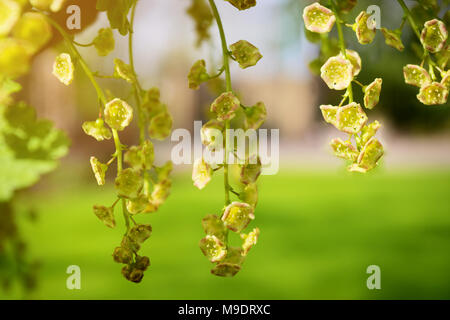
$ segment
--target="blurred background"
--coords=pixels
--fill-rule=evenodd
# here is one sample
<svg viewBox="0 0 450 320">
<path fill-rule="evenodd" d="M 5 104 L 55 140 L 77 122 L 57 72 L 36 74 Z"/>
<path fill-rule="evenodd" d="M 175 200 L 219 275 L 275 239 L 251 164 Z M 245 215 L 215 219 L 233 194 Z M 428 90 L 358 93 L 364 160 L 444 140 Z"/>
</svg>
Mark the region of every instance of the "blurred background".
<svg viewBox="0 0 450 320">
<path fill-rule="evenodd" d="M 198 241 L 204 236 L 200 221 L 207 213 L 219 213 L 223 203 L 222 178 L 219 174 L 202 192 L 194 189 L 190 180 L 191 167 L 187 165 L 175 166 L 172 195 L 156 214 L 139 217 L 139 222 L 152 223 L 154 233 L 143 248 L 152 263 L 141 284 L 128 283 L 120 274 L 121 266 L 113 262 L 111 256 L 114 247 L 120 242 L 122 225 L 113 230 L 106 229 L 92 213 L 92 205 L 114 201 L 114 189 L 96 186 L 89 163 L 90 155 L 105 159 L 113 152 L 113 141 L 99 143 L 82 133 L 81 124 L 96 117 L 97 103 L 95 92 L 81 71 L 77 70 L 75 84 L 67 88 L 51 75 L 52 64 L 61 46 L 45 50 L 34 59 L 32 73 L 21 81 L 24 87 L 20 97 L 35 107 L 39 117 L 51 119 L 68 134 L 72 142 L 70 151 L 56 171 L 46 176 L 32 189 L 19 194 L 18 206 L 25 212 L 32 208 L 36 215 L 32 222 L 24 213 L 17 219 L 29 247 L 29 254 L 39 261 L 36 290 L 29 292 L 16 285 L 0 292 L 0 298 L 67 299 L 400 299 L 450 299 L 450 293 L 450 122 L 450 105 L 431 107 L 420 104 L 416 99 L 417 89 L 404 84 L 402 71 L 403 65 L 421 63 L 410 48 L 415 38 L 407 25 L 403 37 L 406 50 L 401 53 L 386 45 L 380 32 L 372 44 L 362 47 L 350 29 L 344 30 L 348 47 L 359 51 L 364 65 L 358 80 L 367 84 L 377 77 L 384 78 L 380 104 L 368 114 L 370 121 L 379 120 L 383 126 L 378 134 L 387 151 L 381 166 L 367 175 L 349 174 L 343 162 L 332 155 L 327 143 L 340 133 L 323 121 L 318 105 L 339 101 L 339 96 L 329 90 L 320 78 L 313 75 L 307 65 L 318 56 L 319 48 L 306 40 L 303 30 L 302 10 L 313 1 L 289 0 L 260 0 L 255 8 L 240 12 L 224 1 L 217 1 L 229 44 L 244 39 L 258 47 L 264 57 L 255 67 L 244 70 L 232 63 L 233 88 L 241 93 L 244 105 L 265 101 L 269 118 L 263 127 L 280 129 L 280 173 L 274 176 L 262 176 L 259 181 L 260 199 L 252 226 L 261 228 L 260 240 L 250 253 L 241 272 L 234 278 L 218 278 L 209 273 L 211 266 L 198 248 Z M 207 120 L 207 107 L 215 98 L 214 88 L 203 86 L 198 92 L 187 89 L 187 74 L 194 60 L 205 59 L 212 72 L 221 66 L 221 50 L 216 26 L 211 27 L 211 40 L 196 48 L 195 25 L 186 13 L 190 0 L 140 0 L 136 14 L 135 31 L 136 68 L 144 88 L 157 86 L 174 119 L 174 128 L 185 128 L 192 131 L 194 120 Z M 116 50 L 106 58 L 99 58 L 94 48 L 80 48 L 81 52 L 93 70 L 112 75 L 114 58 L 128 59 L 127 39 L 116 32 Z M 382 25 L 395 30 L 401 22 L 402 10 L 394 1 L 375 1 L 381 8 Z M 75 38 L 80 43 L 90 43 L 99 29 L 108 25 L 106 15 L 102 13 Z M 82 277 L 82 290 L 68 290 L 66 268 L 70 265 L 80 265 Z M 370 264 L 381 267 L 381 290 L 368 290 L 366 269 Z M 127 98 L 130 88 L 121 81 L 104 79 L 100 83 L 120 97 Z M 169 159 L 173 142 L 155 144 L 159 164 Z M 374 1 L 358 1 L 358 6 L 348 16 L 349 23 Z M 123 143 L 137 142 L 137 130 L 124 130 Z"/>
</svg>

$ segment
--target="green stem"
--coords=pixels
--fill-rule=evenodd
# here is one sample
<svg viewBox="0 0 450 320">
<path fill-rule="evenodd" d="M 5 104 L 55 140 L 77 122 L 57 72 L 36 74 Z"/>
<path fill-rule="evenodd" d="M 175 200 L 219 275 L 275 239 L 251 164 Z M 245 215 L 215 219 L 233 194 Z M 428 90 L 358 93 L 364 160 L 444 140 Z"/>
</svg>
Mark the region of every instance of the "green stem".
<svg viewBox="0 0 450 320">
<path fill-rule="evenodd" d="M 122 145 L 119 137 L 118 132 L 116 129 L 112 129 L 115 146 L 116 150 L 117 164 L 117 173 L 119 174 L 122 172 L 123 168 L 123 154 Z M 126 228 L 126 234 L 128 233 L 130 226 L 129 216 L 127 211 L 126 208 L 125 199 L 122 199 L 122 210 L 125 222 Z"/>
<path fill-rule="evenodd" d="M 128 43 L 129 57 L 130 66 L 135 77 L 134 89 L 133 89 L 137 106 L 138 121 L 140 142 L 142 144 L 145 140 L 145 126 L 144 122 L 140 95 L 142 90 L 142 88 L 139 82 L 135 69 L 133 46 L 134 24 L 136 8 L 138 1 L 135 1 L 133 5 L 131 10 L 131 14 L 130 23 L 131 27 L 129 31 Z"/>
<path fill-rule="evenodd" d="M 341 51 L 341 52 L 346 59 L 348 59 L 346 51 L 345 40 L 342 28 L 341 20 L 335 3 L 334 0 L 330 0 L 331 6 L 332 6 L 332 10 L 336 18 L 336 22 L 338 33 L 339 40 L 339 44 Z M 347 90 L 350 104 L 351 103 L 353 102 L 353 93 L 352 84 L 351 82 Z"/>
<path fill-rule="evenodd" d="M 223 55 L 223 68 L 225 72 L 226 80 L 226 88 L 227 92 L 232 92 L 231 78 L 228 47 L 224 30 L 221 18 L 217 8 L 215 4 L 214 0 L 209 0 L 209 2 L 219 30 Z M 228 134 L 230 127 L 230 119 L 225 122 L 225 136 L 224 141 L 225 145 L 224 168 L 224 177 L 225 199 L 225 204 L 227 205 L 231 203 L 230 198 L 229 172 L 229 168 L 228 161 L 229 163 L 228 140 Z"/>
</svg>

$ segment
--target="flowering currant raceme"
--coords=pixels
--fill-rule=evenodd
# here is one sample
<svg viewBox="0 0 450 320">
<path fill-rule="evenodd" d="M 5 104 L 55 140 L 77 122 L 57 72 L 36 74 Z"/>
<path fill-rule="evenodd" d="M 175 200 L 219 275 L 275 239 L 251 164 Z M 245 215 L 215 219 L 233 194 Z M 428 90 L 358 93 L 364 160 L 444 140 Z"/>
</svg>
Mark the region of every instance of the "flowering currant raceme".
<svg viewBox="0 0 450 320">
<path fill-rule="evenodd" d="M 409 7 L 405 4 L 404 0 L 397 0 L 404 13 L 404 17 L 401 26 L 395 30 L 391 30 L 384 28 L 380 28 L 386 40 L 386 44 L 400 51 L 404 51 L 404 46 L 401 39 L 402 34 L 402 30 L 407 20 L 417 38 L 418 43 L 422 49 L 419 58 L 421 61 L 419 65 L 411 64 L 404 65 L 403 72 L 405 83 L 411 85 L 419 87 L 419 92 L 416 97 L 423 105 L 440 105 L 447 104 L 449 91 L 448 82 L 448 62 L 450 54 L 450 49 L 448 43 L 448 26 L 442 21 L 436 18 L 431 19 L 427 21 L 421 26 L 415 19 Z M 418 1 L 417 7 L 422 6 L 428 13 L 433 12 L 438 15 L 440 6 L 435 2 L 434 9 L 430 9 L 427 5 L 428 1 Z M 426 65 L 429 70 L 425 69 Z"/>
<path fill-rule="evenodd" d="M 362 88 L 364 96 L 363 106 L 367 109 L 372 109 L 379 103 L 382 86 L 382 79 L 378 78 L 368 85 L 361 84 L 356 78 L 362 70 L 362 61 L 357 51 L 346 49 L 342 28 L 343 21 L 341 15 L 349 13 L 357 1 L 342 1 L 328 0 L 329 8 L 325 7 L 317 2 L 304 8 L 303 15 L 305 26 L 308 31 L 319 33 L 330 32 L 336 23 L 338 31 L 339 54 L 335 54 L 322 50 L 321 58 L 325 61 L 320 69 L 320 76 L 331 90 L 345 90 L 343 97 L 338 105 L 321 105 L 320 108 L 325 121 L 344 133 L 348 134 L 348 138 L 344 141 L 339 138 L 333 139 L 330 144 L 333 151 L 336 156 L 349 162 L 348 171 L 365 173 L 375 168 L 384 152 L 382 144 L 374 137 L 380 126 L 378 121 L 369 123 L 368 118 L 361 104 L 354 101 L 353 94 L 353 82 Z M 370 15 L 362 11 L 357 17 L 354 24 L 350 25 L 355 32 L 359 43 L 368 44 L 373 41 L 376 31 L 375 26 L 370 23 Z M 331 44 L 333 40 L 328 34 L 328 40 Z M 316 26 L 328 26 L 320 28 Z"/>
<path fill-rule="evenodd" d="M 228 47 L 221 19 L 214 0 L 209 0 L 208 11 L 215 19 L 218 26 L 222 45 L 222 52 L 223 66 L 218 69 L 218 73 L 214 75 L 209 74 L 204 60 L 200 60 L 194 63 L 188 75 L 188 84 L 191 89 L 198 90 L 202 83 L 218 78 L 221 74 L 225 72 L 226 89 L 211 103 L 210 110 L 214 117 L 202 127 L 200 134 L 203 145 L 211 152 L 223 152 L 223 163 L 210 163 L 203 157 L 195 160 L 192 176 L 194 186 L 200 189 L 205 188 L 217 170 L 224 170 L 225 205 L 222 209 L 220 215 L 212 214 L 207 215 L 201 222 L 206 236 L 200 240 L 200 247 L 201 251 L 211 263 L 215 264 L 211 271 L 214 276 L 231 277 L 239 272 L 249 251 L 257 242 L 260 232 L 258 228 L 254 228 L 246 234 L 245 229 L 256 218 L 254 214 L 258 196 L 256 182 L 261 172 L 261 162 L 257 154 L 246 153 L 239 166 L 240 174 L 239 187 L 232 187 L 229 178 L 229 156 L 233 155 L 238 158 L 237 148 L 232 146 L 229 130 L 232 126 L 237 129 L 246 130 L 256 130 L 262 125 L 266 118 L 266 109 L 264 103 L 260 102 L 251 107 L 244 106 L 232 88 L 229 63 L 230 59 L 236 61 L 242 69 L 255 66 L 262 57 L 257 47 L 242 39 Z M 241 11 L 256 6 L 256 0 L 229 0 L 228 2 Z M 229 242 L 230 231 L 237 234 L 242 242 L 241 246 L 231 246 Z M 192 0 L 192 7 L 198 7 L 207 8 L 207 0 Z M 208 14 L 204 12 L 205 25 L 209 25 Z M 197 25 L 203 25 L 196 15 L 195 20 Z M 229 196 L 237 196 L 236 201 L 232 202 Z M 244 117 L 244 121 L 239 123 L 236 119 Z M 199 39 L 206 30 L 201 30 Z M 191 8 L 189 12 L 192 16 Z"/>
<path fill-rule="evenodd" d="M 75 61 L 87 75 L 96 90 L 100 104 L 98 119 L 82 123 L 82 128 L 85 133 L 98 141 L 114 140 L 115 151 L 109 160 L 104 162 L 92 155 L 90 162 L 94 176 L 99 186 L 107 184 L 107 175 L 109 167 L 115 162 L 118 168 L 114 182 L 116 198 L 111 205 L 94 205 L 93 210 L 95 215 L 106 227 L 115 228 L 117 224 L 115 216 L 116 206 L 120 202 L 126 230 L 121 242 L 113 251 L 112 256 L 114 261 L 123 265 L 122 274 L 128 281 L 139 283 L 150 265 L 150 259 L 139 252 L 143 244 L 151 235 L 153 229 L 149 224 L 137 222 L 139 216 L 157 211 L 169 195 L 171 186 L 170 174 L 173 166 L 170 161 L 160 167 L 154 164 L 154 148 L 152 140 L 164 140 L 171 134 L 172 118 L 168 111 L 167 106 L 160 101 L 160 93 L 157 88 L 143 89 L 135 72 L 133 52 L 133 26 L 137 0 L 125 1 L 117 6 L 113 1 L 97 0 L 97 10 L 107 11 L 111 27 L 100 29 L 91 44 L 81 46 L 94 46 L 100 56 L 106 56 L 114 50 L 115 42 L 112 29 L 117 29 L 124 35 L 129 36 L 129 64 L 119 59 L 114 59 L 114 70 L 111 75 L 104 76 L 91 70 L 77 49 L 81 44 L 77 43 L 57 23 L 43 12 L 41 16 L 60 32 L 66 42 L 69 53 L 62 53 L 57 57 L 53 67 L 53 73 L 64 85 L 70 85 L 74 79 Z M 107 97 L 96 79 L 104 77 L 117 79 L 130 85 L 134 99 L 132 103 L 111 95 Z M 119 133 L 129 128 L 135 119 L 139 130 L 139 144 L 128 147 L 120 142 Z"/>
</svg>

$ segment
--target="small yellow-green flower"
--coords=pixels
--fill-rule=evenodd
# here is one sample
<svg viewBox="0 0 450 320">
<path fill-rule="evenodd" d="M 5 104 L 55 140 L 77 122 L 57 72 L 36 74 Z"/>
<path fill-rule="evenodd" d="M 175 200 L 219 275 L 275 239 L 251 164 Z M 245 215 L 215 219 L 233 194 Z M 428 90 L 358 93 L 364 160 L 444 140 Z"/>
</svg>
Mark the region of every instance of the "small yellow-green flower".
<svg viewBox="0 0 450 320">
<path fill-rule="evenodd" d="M 303 18 L 305 25 L 306 29 L 312 32 L 321 33 L 326 33 L 330 32 L 334 25 L 336 18 L 332 11 L 316 2 L 304 8 L 303 14 Z"/>
<path fill-rule="evenodd" d="M 357 160 L 359 154 L 358 152 L 349 141 L 345 142 L 338 138 L 337 139 L 333 139 L 330 144 L 332 148 L 335 155 L 336 156 L 340 158 L 354 162 Z"/>
<path fill-rule="evenodd" d="M 32 55 L 33 51 L 32 47 L 28 42 L 21 39 L 11 38 L 0 38 L 0 73 L 5 76 L 9 78 L 16 78 L 23 75 L 29 71 L 30 65 L 30 59 Z"/>
<path fill-rule="evenodd" d="M 217 120 L 222 121 L 229 120 L 235 117 L 235 111 L 240 107 L 240 102 L 238 98 L 231 92 L 225 92 L 218 97 L 212 104 L 210 110 L 212 112 L 217 114 Z"/>
<path fill-rule="evenodd" d="M 362 66 L 362 62 L 360 56 L 356 51 L 348 49 L 346 49 L 346 58 L 342 53 L 342 51 L 338 56 L 341 58 L 347 59 L 352 63 L 353 69 L 353 75 L 354 77 L 358 75 L 360 73 Z"/>
<path fill-rule="evenodd" d="M 429 52 L 434 53 L 441 51 L 444 47 L 448 37 L 448 33 L 445 25 L 442 21 L 435 19 L 425 22 L 424 27 L 421 34 L 421 41 L 423 45 Z"/>
<path fill-rule="evenodd" d="M 202 144 L 206 146 L 210 150 L 214 151 L 223 148 L 223 136 L 222 132 L 224 127 L 222 122 L 214 119 L 207 122 L 202 128 L 200 132 Z"/>
<path fill-rule="evenodd" d="M 361 131 L 361 134 L 359 138 L 357 137 L 357 141 L 359 139 L 359 142 L 361 146 L 363 146 L 373 137 L 374 137 L 377 132 L 381 126 L 381 125 L 378 121 L 374 121 L 374 122 L 364 126 Z"/>
<path fill-rule="evenodd" d="M 431 83 L 431 78 L 429 74 L 425 69 L 420 66 L 416 65 L 408 64 L 403 68 L 403 72 L 405 81 L 406 84 L 415 85 L 413 86 L 421 87 L 423 86 Z"/>
<path fill-rule="evenodd" d="M 379 102 L 382 85 L 382 80 L 381 78 L 377 78 L 370 84 L 365 88 L 364 93 L 364 106 L 369 109 L 373 109 L 378 103 Z"/>
<path fill-rule="evenodd" d="M 108 168 L 108 166 L 107 165 L 100 162 L 96 157 L 92 156 L 90 159 L 91 166 L 98 184 L 99 185 L 104 185 L 105 183 L 105 175 Z"/>
<path fill-rule="evenodd" d="M 328 123 L 333 125 L 337 127 L 337 112 L 339 109 L 339 107 L 330 105 L 321 105 L 320 108 L 325 121 Z"/>
<path fill-rule="evenodd" d="M 256 65 L 258 61 L 262 58 L 262 56 L 257 47 L 256 47 L 247 41 L 241 40 L 230 46 L 231 53 L 236 60 L 239 64 L 242 69 L 244 69 Z"/>
<path fill-rule="evenodd" d="M 211 273 L 217 276 L 228 277 L 232 277 L 239 272 L 244 261 L 246 256 L 242 255 L 242 249 L 239 247 L 228 247 L 226 257 L 211 270 Z"/>
<path fill-rule="evenodd" d="M 95 206 L 93 207 L 94 213 L 106 226 L 110 228 L 115 228 L 116 224 L 114 216 L 114 208 L 112 207 L 99 206 Z"/>
<path fill-rule="evenodd" d="M 85 133 L 90 136 L 94 138 L 98 141 L 108 140 L 111 139 L 112 135 L 111 130 L 105 127 L 103 119 L 99 118 L 95 121 L 87 121 L 82 124 L 82 128 Z"/>
<path fill-rule="evenodd" d="M 362 127 L 367 123 L 368 118 L 359 104 L 354 102 L 340 108 L 339 109 L 336 116 L 337 128 L 341 131 L 351 134 L 355 134 L 361 131 Z"/>
<path fill-rule="evenodd" d="M 441 84 L 445 86 L 447 89 L 448 90 L 450 91 L 450 71 L 446 71 L 448 72 L 442 77 Z"/>
<path fill-rule="evenodd" d="M 321 68 L 321 77 L 330 89 L 339 90 L 343 90 L 347 88 L 351 83 L 353 79 L 353 67 L 352 63 L 348 60 L 341 57 L 338 56 L 329 58 L 325 64 Z"/>
<path fill-rule="evenodd" d="M 206 257 L 212 262 L 218 262 L 222 260 L 226 257 L 227 251 L 226 247 L 223 242 L 219 240 L 216 236 L 212 235 L 206 235 L 206 237 L 200 240 L 200 244 L 199 245 L 201 250 Z"/>
<path fill-rule="evenodd" d="M 348 171 L 359 172 L 364 173 L 371 170 L 377 166 L 378 162 L 384 153 L 383 147 L 381 143 L 375 138 L 371 138 L 366 144 L 362 150 L 358 158 L 357 163 L 350 166 Z"/>
<path fill-rule="evenodd" d="M 172 128 L 173 122 L 172 116 L 166 111 L 163 111 L 151 119 L 150 124 L 148 128 L 148 130 L 150 138 L 158 140 L 163 140 L 167 138 L 170 134 Z"/>
<path fill-rule="evenodd" d="M 353 28 L 356 34 L 359 44 L 370 44 L 374 39 L 376 35 L 376 26 L 374 21 L 369 19 L 372 15 L 363 10 L 358 16 L 355 21 Z"/>
<path fill-rule="evenodd" d="M 245 114 L 244 125 L 247 130 L 249 129 L 253 129 L 255 130 L 259 128 L 264 122 L 266 120 L 267 114 L 266 108 L 264 103 L 262 102 L 258 102 L 257 104 L 251 107 L 248 107 L 244 109 Z"/>
<path fill-rule="evenodd" d="M 139 173 L 131 168 L 126 169 L 121 171 L 118 175 L 115 180 L 115 186 L 119 194 L 124 197 L 131 198 L 136 198 L 143 185 L 143 180 Z"/>
<path fill-rule="evenodd" d="M 390 30 L 385 28 L 381 28 L 381 31 L 385 39 L 386 44 L 400 51 L 404 51 L 404 46 L 401 39 L 401 31 L 397 30 Z"/>
<path fill-rule="evenodd" d="M 242 251 L 242 255 L 247 255 L 249 251 L 257 242 L 260 232 L 259 228 L 255 228 L 248 234 L 241 234 L 240 236 L 242 240 L 243 238 Z"/>
<path fill-rule="evenodd" d="M 121 131 L 129 125 L 133 118 L 133 109 L 124 101 L 118 98 L 116 98 L 111 101 L 107 103 L 104 110 L 105 120 L 108 125 L 113 129 Z"/>
<path fill-rule="evenodd" d="M 192 179 L 194 183 L 194 186 L 201 190 L 202 189 L 210 182 L 212 175 L 213 171 L 209 164 L 205 162 L 203 158 L 198 158 L 194 163 L 192 175 Z"/>
<path fill-rule="evenodd" d="M 444 104 L 447 102 L 449 91 L 443 84 L 436 82 L 426 85 L 422 86 L 419 93 L 417 97 L 419 101 L 426 105 L 437 105 Z"/>
<path fill-rule="evenodd" d="M 137 170 L 146 169 L 151 169 L 154 159 L 154 148 L 152 142 L 149 140 L 145 140 L 142 145 L 130 147 L 126 152 L 124 156 L 124 161 L 130 165 L 133 168 Z"/>
<path fill-rule="evenodd" d="M 36 8 L 41 10 L 48 11 L 57 12 L 62 9 L 62 7 L 64 4 L 66 0 L 29 0 L 31 5 Z"/>
<path fill-rule="evenodd" d="M 169 195 L 170 194 L 171 182 L 168 178 L 154 185 L 154 187 L 151 196 L 151 203 L 157 207 L 158 207 L 163 204 Z"/>
<path fill-rule="evenodd" d="M 240 194 L 240 199 L 244 202 L 254 207 L 256 207 L 258 200 L 258 195 L 257 184 L 255 183 L 248 183 L 244 188 Z"/>
<path fill-rule="evenodd" d="M 218 217 L 215 215 L 211 214 L 206 216 L 206 217 L 202 219 L 202 226 L 204 230 L 207 235 L 212 235 L 216 236 L 219 240 L 224 241 L 225 241 L 227 233 L 227 230 L 222 220 Z"/>
<path fill-rule="evenodd" d="M 197 90 L 200 88 L 200 84 L 209 80 L 210 78 L 206 68 L 206 64 L 204 60 L 197 60 L 199 61 L 195 62 L 193 66 L 192 66 L 188 75 L 188 84 L 190 89 Z"/>
<path fill-rule="evenodd" d="M 114 59 L 114 76 L 118 78 L 121 78 L 132 84 L 136 81 L 136 79 L 132 69 L 130 65 L 127 64 L 120 59 L 115 58 L 117 59 Z"/>
<path fill-rule="evenodd" d="M 52 37 L 52 29 L 48 22 L 40 13 L 30 12 L 25 12 L 14 27 L 13 31 L 13 35 L 15 38 L 22 39 L 28 41 L 34 53 L 42 48 Z"/>
<path fill-rule="evenodd" d="M 72 82 L 74 78 L 74 67 L 71 56 L 69 54 L 65 53 L 61 53 L 60 55 L 56 57 L 53 67 L 53 75 L 61 82 L 66 85 L 70 85 Z"/>
<path fill-rule="evenodd" d="M 97 51 L 99 56 L 106 56 L 115 49 L 115 41 L 113 33 L 111 28 L 102 28 L 98 31 L 98 35 L 94 38 L 93 43 Z"/>
<path fill-rule="evenodd" d="M 255 219 L 253 207 L 246 203 L 240 202 L 233 202 L 226 207 L 222 218 L 227 228 L 235 232 L 240 232 L 247 227 L 251 220 Z"/>
</svg>

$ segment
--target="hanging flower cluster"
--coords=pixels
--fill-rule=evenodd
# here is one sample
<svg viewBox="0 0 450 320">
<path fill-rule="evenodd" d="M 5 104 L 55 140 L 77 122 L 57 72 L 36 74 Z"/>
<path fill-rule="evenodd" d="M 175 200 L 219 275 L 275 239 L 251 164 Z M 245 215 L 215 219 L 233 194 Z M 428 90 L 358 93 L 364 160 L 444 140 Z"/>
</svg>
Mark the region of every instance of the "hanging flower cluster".
<svg viewBox="0 0 450 320">
<path fill-rule="evenodd" d="M 260 102 L 251 107 L 244 106 L 231 87 L 229 60 L 234 60 L 244 69 L 256 65 L 262 56 L 257 48 L 247 41 L 241 40 L 227 47 L 220 16 L 214 1 L 209 0 L 210 7 L 219 27 L 223 48 L 223 65 L 216 75 L 210 75 L 207 70 L 205 60 L 198 60 L 192 67 L 188 76 L 188 84 L 190 88 L 196 90 L 203 83 L 219 77 L 224 71 L 226 76 L 226 90 L 215 99 L 210 106 L 210 110 L 214 117 L 201 128 L 201 139 L 204 146 L 212 152 L 223 152 L 224 158 L 223 163 L 217 164 L 209 163 L 205 158 L 196 159 L 193 168 L 192 177 L 195 188 L 202 189 L 210 182 L 214 173 L 220 169 L 224 170 L 225 190 L 225 205 L 220 215 L 211 214 L 206 216 L 201 222 L 206 236 L 200 241 L 200 249 L 210 262 L 216 264 L 210 272 L 217 276 L 230 277 L 236 275 L 240 270 L 249 251 L 257 242 L 260 232 L 257 227 L 246 233 L 245 229 L 255 217 L 254 213 L 258 196 L 256 182 L 261 172 L 261 163 L 257 154 L 248 154 L 240 166 L 240 179 L 241 189 L 240 193 L 229 184 L 229 154 L 237 156 L 235 150 L 230 150 L 230 137 L 228 137 L 230 126 L 236 124 L 231 122 L 240 112 L 244 118 L 244 123 L 239 126 L 246 130 L 251 129 L 256 130 L 262 125 L 266 117 L 266 109 L 264 103 Z M 256 1 L 240 0 L 229 0 L 231 4 L 240 10 L 247 9 L 256 5 Z M 229 241 L 229 231 L 239 234 L 242 243 L 241 247 L 230 246 Z M 230 193 L 238 198 L 237 201 L 231 202 Z M 193 0 L 193 5 L 199 5 L 197 0 Z M 206 6 L 206 2 L 202 0 Z"/>
<path fill-rule="evenodd" d="M 338 14 L 343 11 L 349 12 L 357 1 L 339 1 L 341 8 L 332 0 L 330 0 L 331 7 L 327 8 L 316 2 L 304 8 L 303 15 L 306 30 L 317 33 L 325 33 L 331 31 L 335 23 L 339 29 L 339 40 L 340 52 L 336 55 L 330 56 L 320 68 L 320 76 L 331 90 L 346 90 L 339 105 L 321 105 L 320 108 L 325 121 L 344 133 L 348 134 L 348 139 L 344 141 L 338 138 L 331 141 L 330 145 L 335 155 L 340 158 L 347 160 L 350 164 L 348 167 L 348 171 L 365 173 L 375 168 L 384 152 L 383 147 L 375 135 L 381 125 L 377 120 L 368 124 L 368 118 L 363 108 L 371 110 L 379 103 L 382 86 L 382 79 L 378 78 L 368 85 L 361 84 L 356 78 L 362 69 L 362 62 L 358 52 L 345 48 L 345 44 L 342 31 L 342 19 Z M 372 42 L 375 35 L 375 26 L 372 26 L 366 12 L 361 12 L 356 19 L 355 23 L 351 26 L 355 32 L 358 40 L 362 45 Z M 360 85 L 364 94 L 362 105 L 353 100 L 353 83 Z"/>
<path fill-rule="evenodd" d="M 138 215 L 156 212 L 169 195 L 171 186 L 170 174 L 173 166 L 170 161 L 162 166 L 156 166 L 154 162 L 154 148 L 152 140 L 164 140 L 171 134 L 172 118 L 168 111 L 167 106 L 160 101 L 160 92 L 156 87 L 146 90 L 142 89 L 132 63 L 128 64 L 119 59 L 114 59 L 114 71 L 112 76 L 103 76 L 91 71 L 75 47 L 78 43 L 74 42 L 54 21 L 50 20 L 62 34 L 72 54 L 62 53 L 56 58 L 53 68 L 53 73 L 63 84 L 68 85 L 73 81 L 75 68 L 73 60 L 77 61 L 90 78 L 97 92 L 100 103 L 99 119 L 84 122 L 82 128 L 85 133 L 98 141 L 114 139 L 115 151 L 109 161 L 103 162 L 92 155 L 90 162 L 95 179 L 100 186 L 105 185 L 108 169 L 115 162 L 117 166 L 117 172 L 114 183 L 117 195 L 116 201 L 110 206 L 96 205 L 92 209 L 97 218 L 109 228 L 116 228 L 115 209 L 117 203 L 121 202 L 123 215 L 125 220 L 126 230 L 120 245 L 113 250 L 113 261 L 125 265 L 121 272 L 127 280 L 139 283 L 150 264 L 149 258 L 138 253 L 142 245 L 150 236 L 152 231 L 151 225 L 135 222 Z M 135 98 L 135 109 L 126 101 L 118 97 L 107 98 L 94 77 L 104 77 L 120 79 L 130 84 Z M 106 56 L 113 50 L 115 42 L 111 28 L 99 29 L 98 34 L 90 45 L 94 46 L 100 56 Z M 139 145 L 125 146 L 120 142 L 119 133 L 128 128 L 137 114 L 140 140 Z M 132 29 L 137 1 L 134 1 L 131 7 L 120 13 Z M 132 34 L 110 21 L 112 29 L 115 26 L 130 37 L 130 53 L 132 54 Z M 113 11 L 114 4 L 110 3 L 104 10 Z M 131 9 L 131 21 L 126 20 Z M 131 54 L 130 61 L 134 61 Z"/>
<path fill-rule="evenodd" d="M 448 33 L 447 28 L 444 22 L 438 19 L 433 19 L 425 22 L 421 30 L 420 30 L 409 9 L 406 5 L 403 0 L 397 0 L 403 9 L 405 15 L 402 25 L 397 30 L 389 30 L 383 27 L 381 30 L 386 40 L 386 44 L 400 51 L 405 50 L 401 38 L 404 21 L 408 20 L 423 49 L 423 57 L 420 65 L 408 64 L 403 68 L 404 79 L 406 84 L 416 86 L 420 88 L 417 99 L 425 105 L 442 105 L 447 103 L 450 88 L 449 83 L 449 77 L 448 62 L 450 54 L 450 48 L 447 42 L 448 38 Z M 423 67 L 428 64 L 428 70 Z"/>
</svg>

